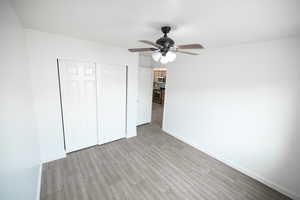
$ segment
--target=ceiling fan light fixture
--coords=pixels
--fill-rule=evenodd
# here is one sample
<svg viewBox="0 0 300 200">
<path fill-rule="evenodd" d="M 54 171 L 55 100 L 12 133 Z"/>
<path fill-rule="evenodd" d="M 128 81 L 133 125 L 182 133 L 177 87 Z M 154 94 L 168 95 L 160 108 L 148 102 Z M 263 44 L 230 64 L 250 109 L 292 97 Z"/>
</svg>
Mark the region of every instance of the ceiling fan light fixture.
<svg viewBox="0 0 300 200">
<path fill-rule="evenodd" d="M 168 61 L 169 62 L 173 62 L 176 58 L 176 54 L 174 52 L 170 51 L 168 51 L 166 55 L 166 57 Z"/>
<path fill-rule="evenodd" d="M 161 63 L 163 64 L 167 64 L 169 62 L 167 56 L 162 56 L 160 60 Z"/>
<path fill-rule="evenodd" d="M 152 56 L 153 60 L 157 62 L 161 59 L 162 55 L 159 51 L 157 51 L 153 53 Z"/>
</svg>

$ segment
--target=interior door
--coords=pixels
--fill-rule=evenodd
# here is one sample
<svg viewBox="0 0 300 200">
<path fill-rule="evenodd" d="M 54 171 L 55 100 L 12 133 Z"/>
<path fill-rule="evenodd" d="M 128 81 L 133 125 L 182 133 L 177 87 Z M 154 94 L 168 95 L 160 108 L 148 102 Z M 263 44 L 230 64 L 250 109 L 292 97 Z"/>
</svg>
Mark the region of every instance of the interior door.
<svg viewBox="0 0 300 200">
<path fill-rule="evenodd" d="M 66 60 L 59 60 L 59 70 L 61 94 L 61 98 L 63 118 L 66 151 L 70 152 L 95 145 L 98 143 L 97 126 L 97 92 L 96 88 L 97 84 L 96 79 L 96 68 L 95 63 L 81 62 Z"/>
<path fill-rule="evenodd" d="M 137 125 L 139 125 L 152 122 L 151 121 L 152 109 L 152 103 L 153 83 L 153 69 L 151 68 L 147 68 L 139 67 L 138 72 L 138 100 L 137 121 Z"/>
<path fill-rule="evenodd" d="M 102 65 L 97 68 L 100 69 L 98 89 L 99 115 L 99 132 L 100 144 L 109 142 L 120 139 L 126 137 L 126 104 L 127 74 L 127 70 L 126 66 L 112 65 Z"/>
</svg>

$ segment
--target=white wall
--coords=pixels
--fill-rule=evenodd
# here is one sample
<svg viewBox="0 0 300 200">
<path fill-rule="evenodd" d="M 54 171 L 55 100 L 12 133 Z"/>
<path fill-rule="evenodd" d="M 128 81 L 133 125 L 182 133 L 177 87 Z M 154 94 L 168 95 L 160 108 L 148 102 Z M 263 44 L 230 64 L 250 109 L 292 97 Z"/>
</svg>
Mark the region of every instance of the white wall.
<svg viewBox="0 0 300 200">
<path fill-rule="evenodd" d="M 147 55 L 140 53 L 139 54 L 139 58 L 138 56 L 139 60 L 139 67 L 146 68 L 152 68 L 153 64 L 153 60 L 151 56 L 152 55 Z"/>
<path fill-rule="evenodd" d="M 41 32 L 33 30 L 27 30 L 27 35 L 31 68 L 33 81 L 33 88 L 38 127 L 38 132 L 40 136 L 41 152 L 41 157 L 43 162 L 54 160 L 65 156 L 63 145 L 63 133 L 61 119 L 58 82 L 58 76 L 56 60 L 57 58 L 96 62 L 98 64 L 111 64 L 128 65 L 128 112 L 127 137 L 136 136 L 136 112 L 137 90 L 137 78 L 138 54 L 129 53 L 127 49 L 102 45 L 98 43 L 80 40 L 63 36 Z"/>
<path fill-rule="evenodd" d="M 178 56 L 177 60 L 168 67 L 168 76 L 166 94 L 165 116 L 163 126 L 164 130 L 240 170 L 267 183 L 276 188 L 289 194 L 300 196 L 300 133 L 300 53 L 300 37 L 288 39 L 216 49 L 208 49 L 201 52 L 200 56 Z"/>
<path fill-rule="evenodd" d="M 31 200 L 36 199 L 40 169 L 39 148 L 35 124 L 34 112 L 33 111 L 32 92 L 30 82 L 30 78 L 29 67 L 26 52 L 25 33 L 14 11 L 10 6 L 8 2 L 1 0 L 0 3 L 0 90 L 0 154 L 1 161 L 0 168 L 0 199 L 7 200 L 18 200 L 22 199 Z"/>
</svg>

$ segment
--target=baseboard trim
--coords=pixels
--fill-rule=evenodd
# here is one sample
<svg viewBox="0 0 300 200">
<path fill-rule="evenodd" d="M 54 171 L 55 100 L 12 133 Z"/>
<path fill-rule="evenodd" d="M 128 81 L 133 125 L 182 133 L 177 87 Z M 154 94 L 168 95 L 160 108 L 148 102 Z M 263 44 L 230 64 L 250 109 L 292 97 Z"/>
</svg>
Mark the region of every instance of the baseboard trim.
<svg viewBox="0 0 300 200">
<path fill-rule="evenodd" d="M 124 137 L 128 139 L 136 136 L 137 136 L 137 132 L 136 131 L 131 134 L 130 135 L 127 131 L 126 136 L 127 137 Z"/>
<path fill-rule="evenodd" d="M 277 191 L 293 199 L 294 200 L 300 200 L 300 195 L 298 195 L 290 191 L 289 190 L 271 182 L 254 173 L 249 170 L 246 169 L 233 163 L 234 162 L 229 161 L 226 159 L 211 152 L 204 150 L 198 145 L 193 142 L 194 141 L 189 141 L 183 137 L 174 135 L 169 131 L 165 129 L 163 129 L 164 132 L 170 135 L 183 142 L 188 144 L 197 149 L 210 156 L 219 161 L 220 161 L 236 170 L 237 170 L 246 175 L 260 182 Z"/>
<path fill-rule="evenodd" d="M 66 153 L 68 152 L 63 152 L 63 153 L 58 155 L 49 157 L 46 159 L 42 159 L 42 163 L 45 163 L 57 160 L 61 159 L 66 157 Z"/>
<path fill-rule="evenodd" d="M 137 127 L 149 124 L 151 123 L 151 121 L 149 122 L 141 123 L 136 125 Z"/>
<path fill-rule="evenodd" d="M 132 138 L 137 136 L 135 135 L 129 135 L 131 136 L 126 136 L 126 139 Z"/>
<path fill-rule="evenodd" d="M 42 173 L 42 164 L 40 164 L 39 167 L 38 178 L 37 183 L 36 200 L 40 200 L 41 185 Z"/>
</svg>

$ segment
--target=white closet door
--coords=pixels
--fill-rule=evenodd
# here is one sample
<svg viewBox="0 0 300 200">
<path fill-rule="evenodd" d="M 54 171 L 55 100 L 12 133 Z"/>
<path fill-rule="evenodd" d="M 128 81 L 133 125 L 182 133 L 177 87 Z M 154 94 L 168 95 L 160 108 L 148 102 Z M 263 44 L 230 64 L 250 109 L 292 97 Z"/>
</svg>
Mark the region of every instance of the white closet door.
<svg viewBox="0 0 300 200">
<path fill-rule="evenodd" d="M 109 142 L 120 139 L 126 137 L 126 90 L 127 86 L 126 79 L 126 66 L 111 65 L 107 66 L 102 65 L 100 68 L 99 88 L 98 90 L 99 114 L 100 118 L 99 123 L 99 134 L 100 144 Z"/>
<path fill-rule="evenodd" d="M 140 67 L 138 70 L 138 100 L 137 121 L 137 125 L 139 125 L 151 122 L 152 108 L 153 78 L 153 69 L 151 68 L 146 68 Z"/>
<path fill-rule="evenodd" d="M 82 62 L 78 62 L 66 60 L 59 60 L 59 69 L 60 77 L 61 95 L 63 116 L 65 139 L 66 151 L 70 152 L 95 145 L 98 143 L 97 126 L 97 111 L 96 68 L 94 63 Z"/>
</svg>

